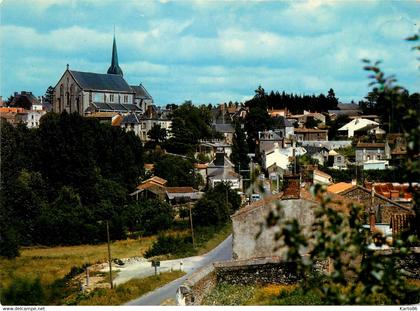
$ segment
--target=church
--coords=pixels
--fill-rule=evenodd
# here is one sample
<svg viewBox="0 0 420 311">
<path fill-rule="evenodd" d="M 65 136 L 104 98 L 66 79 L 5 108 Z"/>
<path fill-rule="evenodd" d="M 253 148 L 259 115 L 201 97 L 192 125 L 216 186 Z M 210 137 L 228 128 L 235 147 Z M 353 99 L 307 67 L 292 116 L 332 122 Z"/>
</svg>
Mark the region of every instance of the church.
<svg viewBox="0 0 420 311">
<path fill-rule="evenodd" d="M 53 111 L 59 113 L 66 111 L 70 113 L 76 112 L 83 116 L 98 112 L 109 112 L 123 114 L 134 112 L 135 113 L 144 113 L 149 105 L 153 105 L 153 99 L 146 89 L 141 84 L 136 86 L 130 86 L 123 77 L 123 72 L 118 63 L 118 58 L 116 41 L 114 35 L 111 64 L 106 74 L 71 70 L 68 65 L 62 76 L 54 88 L 54 92 Z"/>
</svg>

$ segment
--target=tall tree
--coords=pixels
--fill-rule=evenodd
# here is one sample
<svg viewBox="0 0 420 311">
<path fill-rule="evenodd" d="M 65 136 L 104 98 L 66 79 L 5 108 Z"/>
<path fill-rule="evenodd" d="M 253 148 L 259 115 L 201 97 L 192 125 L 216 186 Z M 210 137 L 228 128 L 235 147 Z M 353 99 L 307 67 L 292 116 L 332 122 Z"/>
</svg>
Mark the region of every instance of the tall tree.
<svg viewBox="0 0 420 311">
<path fill-rule="evenodd" d="M 235 170 L 239 173 L 240 168 L 245 169 L 247 168 L 250 160 L 248 156 L 249 151 L 247 142 L 246 141 L 246 136 L 241 124 L 238 121 L 235 125 L 235 132 L 233 137 L 232 146 L 232 152 L 230 158 L 235 165 Z"/>
</svg>

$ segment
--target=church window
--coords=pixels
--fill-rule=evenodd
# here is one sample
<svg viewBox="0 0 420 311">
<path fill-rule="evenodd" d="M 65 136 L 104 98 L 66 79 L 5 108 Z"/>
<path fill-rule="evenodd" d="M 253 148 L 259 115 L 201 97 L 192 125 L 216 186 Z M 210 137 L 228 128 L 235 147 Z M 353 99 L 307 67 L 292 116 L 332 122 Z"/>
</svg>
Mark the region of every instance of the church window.
<svg viewBox="0 0 420 311">
<path fill-rule="evenodd" d="M 97 102 L 103 102 L 103 97 L 101 93 L 94 93 L 94 101 Z"/>
</svg>

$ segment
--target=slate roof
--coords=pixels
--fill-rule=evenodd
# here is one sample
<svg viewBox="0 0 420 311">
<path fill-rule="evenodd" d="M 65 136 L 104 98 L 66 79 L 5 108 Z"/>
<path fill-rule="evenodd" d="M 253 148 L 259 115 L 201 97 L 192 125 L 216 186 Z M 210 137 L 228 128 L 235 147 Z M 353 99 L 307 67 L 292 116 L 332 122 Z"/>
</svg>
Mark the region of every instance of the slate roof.
<svg viewBox="0 0 420 311">
<path fill-rule="evenodd" d="M 104 112 L 120 112 L 124 113 L 131 112 L 142 112 L 142 110 L 137 106 L 133 104 L 127 104 L 113 103 L 93 102 L 93 106 L 97 109 Z"/>
<path fill-rule="evenodd" d="M 140 123 L 140 122 L 136 114 L 129 114 L 125 116 L 124 117 L 120 124 L 136 124 Z"/>
<path fill-rule="evenodd" d="M 275 119 L 277 123 L 276 125 L 283 128 L 288 127 L 293 127 L 293 124 L 288 120 L 284 117 L 282 116 L 277 116 Z"/>
<path fill-rule="evenodd" d="M 312 146 L 305 146 L 305 148 L 307 152 L 308 155 L 311 156 L 315 154 L 323 151 L 327 151 L 328 153 L 328 149 L 324 147 Z"/>
<path fill-rule="evenodd" d="M 151 95 L 149 94 L 142 84 L 138 85 L 140 86 L 131 86 L 131 89 L 135 92 L 135 96 L 139 98 L 146 99 L 152 99 Z"/>
<path fill-rule="evenodd" d="M 71 74 L 80 86 L 82 88 L 86 90 L 92 90 L 111 91 L 131 93 L 135 93 L 134 92 L 121 75 L 111 74 L 102 74 L 98 73 L 84 72 L 69 70 Z"/>
<path fill-rule="evenodd" d="M 215 123 L 214 125 L 213 123 L 213 128 L 217 131 L 215 132 L 224 133 L 234 133 L 235 131 L 234 126 L 233 128 L 232 124 L 221 124 Z"/>
</svg>

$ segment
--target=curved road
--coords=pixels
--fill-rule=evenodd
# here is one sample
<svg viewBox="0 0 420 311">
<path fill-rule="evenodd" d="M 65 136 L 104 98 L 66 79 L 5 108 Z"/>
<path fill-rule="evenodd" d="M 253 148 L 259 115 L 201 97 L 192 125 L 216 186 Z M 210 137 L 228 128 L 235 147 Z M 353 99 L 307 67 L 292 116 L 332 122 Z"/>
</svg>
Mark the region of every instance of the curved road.
<svg viewBox="0 0 420 311">
<path fill-rule="evenodd" d="M 161 262 L 161 265 L 168 265 L 172 266 L 177 265 L 179 268 L 179 262 L 182 261 L 183 265 L 183 269 L 187 274 L 180 278 L 175 280 L 156 290 L 129 302 L 125 305 L 161 305 L 162 302 L 170 298 L 175 299 L 177 289 L 189 276 L 193 272 L 209 264 L 217 261 L 230 260 L 232 257 L 232 237 L 231 235 L 210 252 L 204 255 L 163 262 Z"/>
</svg>

